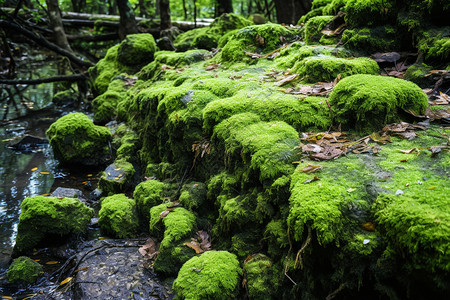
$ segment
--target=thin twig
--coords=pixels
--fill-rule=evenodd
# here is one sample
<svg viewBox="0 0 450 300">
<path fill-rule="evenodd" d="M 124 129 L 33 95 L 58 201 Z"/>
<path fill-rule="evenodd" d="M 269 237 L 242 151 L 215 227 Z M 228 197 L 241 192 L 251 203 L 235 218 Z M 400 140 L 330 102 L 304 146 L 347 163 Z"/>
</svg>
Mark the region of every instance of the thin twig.
<svg viewBox="0 0 450 300">
<path fill-rule="evenodd" d="M 290 227 L 288 226 L 287 232 L 289 245 L 290 245 L 286 259 L 287 259 L 286 262 L 284 273 L 284 274 L 294 285 L 298 285 L 297 284 L 287 273 L 290 259 L 290 255 L 292 248 L 292 243 L 290 237 Z"/>
</svg>

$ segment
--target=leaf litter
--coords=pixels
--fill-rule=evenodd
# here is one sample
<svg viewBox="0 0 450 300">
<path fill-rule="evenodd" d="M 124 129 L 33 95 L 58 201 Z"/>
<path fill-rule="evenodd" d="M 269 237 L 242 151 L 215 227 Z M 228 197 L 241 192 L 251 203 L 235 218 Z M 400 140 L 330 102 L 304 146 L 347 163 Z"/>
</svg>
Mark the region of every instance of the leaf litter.
<svg viewBox="0 0 450 300">
<path fill-rule="evenodd" d="M 206 231 L 200 230 L 201 231 L 197 231 L 196 236 L 197 234 L 196 238 L 191 238 L 191 241 L 189 242 L 184 243 L 185 246 L 187 246 L 192 249 L 195 250 L 196 254 L 200 254 L 207 251 L 211 250 L 212 248 L 209 235 Z"/>
</svg>

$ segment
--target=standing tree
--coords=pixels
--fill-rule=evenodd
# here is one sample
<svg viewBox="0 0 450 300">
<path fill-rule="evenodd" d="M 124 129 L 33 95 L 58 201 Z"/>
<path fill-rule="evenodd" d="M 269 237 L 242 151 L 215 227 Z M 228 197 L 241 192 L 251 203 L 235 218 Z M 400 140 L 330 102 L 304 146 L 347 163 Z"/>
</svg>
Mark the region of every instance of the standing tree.
<svg viewBox="0 0 450 300">
<path fill-rule="evenodd" d="M 132 9 L 131 5 L 128 0 L 117 0 L 117 4 L 119 12 L 120 18 L 119 35 L 120 39 L 125 39 L 126 35 L 131 34 L 138 33 L 138 30 L 133 9 Z"/>
<path fill-rule="evenodd" d="M 229 13 L 233 12 L 232 1 L 233 0 L 216 0 L 215 15 L 217 17 L 223 14 L 224 13 Z"/>
<path fill-rule="evenodd" d="M 292 24 L 296 24 L 302 15 L 303 15 L 310 11 L 312 2 L 312 0 L 274 0 L 276 11 L 277 20 L 279 23 Z"/>
<path fill-rule="evenodd" d="M 55 43 L 60 47 L 66 50 L 71 51 L 71 49 L 64 30 L 62 22 L 61 12 L 58 4 L 58 0 L 46 0 L 46 3 L 51 27 L 54 33 Z"/>
<path fill-rule="evenodd" d="M 160 24 L 160 28 L 161 32 L 163 30 L 170 29 L 172 26 L 170 12 L 170 1 L 168 0 L 158 0 L 159 4 L 160 14 L 160 20 L 161 20 Z"/>
</svg>

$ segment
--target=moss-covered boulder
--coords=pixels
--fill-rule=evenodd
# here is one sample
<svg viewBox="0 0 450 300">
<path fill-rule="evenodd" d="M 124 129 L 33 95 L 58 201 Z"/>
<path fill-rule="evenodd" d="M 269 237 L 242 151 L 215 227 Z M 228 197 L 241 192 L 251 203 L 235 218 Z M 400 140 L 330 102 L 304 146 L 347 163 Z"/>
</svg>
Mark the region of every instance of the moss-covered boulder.
<svg viewBox="0 0 450 300">
<path fill-rule="evenodd" d="M 136 207 L 136 201 L 127 197 L 123 194 L 117 194 L 104 198 L 101 202 L 101 208 L 99 212 L 99 224 L 101 229 L 106 235 L 117 238 L 129 238 L 135 236 L 138 230 L 139 222 Z"/>
<path fill-rule="evenodd" d="M 21 205 L 21 214 L 19 220 L 18 231 L 16 239 L 15 250 L 19 253 L 24 253 L 31 250 L 35 247 L 42 246 L 46 242 L 52 241 L 58 238 L 64 238 L 72 234 L 81 234 L 85 232 L 93 214 L 93 210 L 89 208 L 79 200 L 74 198 L 64 198 L 36 196 L 35 197 L 25 198 Z"/>
<path fill-rule="evenodd" d="M 117 115 L 117 107 L 119 103 L 122 99 L 126 97 L 126 91 L 124 81 L 121 79 L 113 79 L 109 85 L 106 92 L 96 97 L 92 102 L 92 106 L 94 114 L 94 121 L 97 123 L 104 124 L 114 119 Z"/>
<path fill-rule="evenodd" d="M 369 55 L 378 52 L 384 52 L 393 51 L 399 49 L 402 40 L 399 36 L 397 29 L 392 26 L 389 25 L 385 26 L 379 26 L 370 28 L 366 27 L 345 30 L 342 36 L 341 41 L 345 48 L 363 55 Z"/>
<path fill-rule="evenodd" d="M 346 20 L 347 24 L 351 27 L 366 26 L 372 26 L 388 24 L 395 24 L 396 20 L 397 9 L 396 4 L 394 0 L 348 0 L 345 5 L 346 15 Z"/>
<path fill-rule="evenodd" d="M 238 293 L 240 280 L 240 276 L 242 272 L 238 261 L 234 255 L 225 251 L 208 251 L 197 257 L 193 257 L 182 266 L 173 284 L 173 288 L 180 299 L 235 299 Z"/>
<path fill-rule="evenodd" d="M 138 212 L 145 224 L 148 224 L 150 217 L 150 209 L 155 206 L 162 204 L 164 196 L 164 192 L 166 188 L 166 184 L 160 181 L 156 180 L 147 180 L 138 184 L 135 189 L 133 195 L 137 205 Z"/>
<path fill-rule="evenodd" d="M 46 133 L 55 156 L 62 164 L 102 165 L 111 155 L 108 144 L 112 136 L 107 128 L 100 126 L 96 126 L 87 116 L 82 113 L 72 113 L 60 118 L 50 126 Z"/>
<path fill-rule="evenodd" d="M 101 175 L 98 187 L 105 195 L 118 193 L 125 192 L 132 188 L 135 177 L 135 170 L 133 165 L 125 160 L 124 159 L 120 159 L 109 165 Z"/>
<path fill-rule="evenodd" d="M 192 211 L 201 208 L 206 199 L 207 189 L 205 184 L 201 182 L 192 182 L 183 185 L 179 199 L 179 201 L 183 206 Z"/>
<path fill-rule="evenodd" d="M 300 74 L 300 76 L 304 76 L 306 81 L 311 82 L 328 82 L 332 81 L 340 74 L 342 78 L 357 74 L 364 74 L 379 75 L 379 68 L 377 62 L 369 58 L 362 57 L 351 59 L 340 58 L 329 56 L 313 56 L 300 61 L 295 64 L 290 72 Z"/>
<path fill-rule="evenodd" d="M 430 75 L 429 71 L 430 71 L 434 68 L 424 63 L 417 63 L 419 64 L 414 64 L 408 67 L 408 68 L 405 73 L 404 78 L 406 80 L 413 82 L 423 88 L 427 87 L 432 86 L 433 82 L 432 76 L 428 76 Z"/>
<path fill-rule="evenodd" d="M 8 282 L 13 283 L 18 283 L 33 284 L 38 278 L 41 273 L 43 273 L 43 267 L 37 262 L 26 256 L 22 256 L 15 259 L 8 269 L 7 278 Z"/>
<path fill-rule="evenodd" d="M 125 39 L 120 43 L 118 50 L 118 54 L 117 58 L 119 62 L 125 65 L 130 66 L 138 65 L 142 66 L 147 64 L 153 60 L 153 57 L 156 50 L 156 43 L 152 35 L 147 33 L 141 34 L 135 34 L 127 35 Z"/>
<path fill-rule="evenodd" d="M 252 53 L 268 53 L 278 48 L 283 44 L 281 40 L 285 39 L 290 40 L 296 33 L 296 31 L 288 29 L 281 25 L 268 23 L 268 24 L 248 26 L 237 31 L 230 39 L 223 48 L 220 58 L 222 62 L 238 62 L 249 56 L 245 54 L 245 52 Z"/>
<path fill-rule="evenodd" d="M 243 272 L 248 292 L 249 299 L 274 299 L 278 293 L 277 289 L 278 289 L 280 282 L 279 270 L 275 267 L 269 257 L 263 254 L 256 254 L 246 261 L 243 268 Z"/>
<path fill-rule="evenodd" d="M 178 51 L 184 51 L 196 48 L 210 50 L 217 47 L 219 39 L 228 32 L 248 26 L 252 25 L 252 22 L 240 16 L 230 13 L 228 14 L 223 14 L 217 18 L 207 27 L 194 29 L 181 34 L 175 39 L 174 44 Z"/>
<path fill-rule="evenodd" d="M 317 16 L 309 19 L 306 23 L 304 29 L 304 41 L 308 44 L 316 43 L 319 42 L 319 41 L 322 36 L 321 32 L 325 27 L 333 18 L 333 16 Z"/>
<path fill-rule="evenodd" d="M 174 275 L 185 262 L 195 255 L 195 251 L 183 244 L 189 242 L 197 227 L 195 215 L 191 212 L 181 207 L 173 207 L 173 203 L 169 202 L 152 207 L 150 211 L 150 219 L 149 228 L 152 235 L 162 239 L 157 257 L 154 264 L 154 270 L 165 274 Z"/>
<path fill-rule="evenodd" d="M 424 92 L 415 84 L 401 79 L 381 76 L 367 75 L 353 75 L 342 80 L 338 83 L 330 95 L 330 104 L 333 110 L 335 121 L 346 126 L 355 126 L 361 130 L 370 130 L 382 128 L 385 124 L 395 122 L 399 120 L 399 114 L 403 110 L 411 111 L 419 115 L 424 113 L 428 105 L 428 98 Z"/>
</svg>

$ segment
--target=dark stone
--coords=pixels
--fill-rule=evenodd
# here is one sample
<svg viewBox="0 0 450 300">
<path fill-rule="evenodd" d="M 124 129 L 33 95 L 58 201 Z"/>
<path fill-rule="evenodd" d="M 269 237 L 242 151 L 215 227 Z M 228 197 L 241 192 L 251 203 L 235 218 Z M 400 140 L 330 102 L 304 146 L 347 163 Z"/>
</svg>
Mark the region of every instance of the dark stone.
<svg viewBox="0 0 450 300">
<path fill-rule="evenodd" d="M 176 49 L 173 44 L 169 37 L 165 36 L 157 40 L 157 45 L 160 50 L 162 50 L 175 51 Z"/>
<path fill-rule="evenodd" d="M 35 150 L 49 143 L 47 139 L 34 136 L 30 135 L 25 135 L 18 140 L 16 140 L 12 141 L 7 147 L 11 149 L 12 149 L 25 152 Z"/>
</svg>

